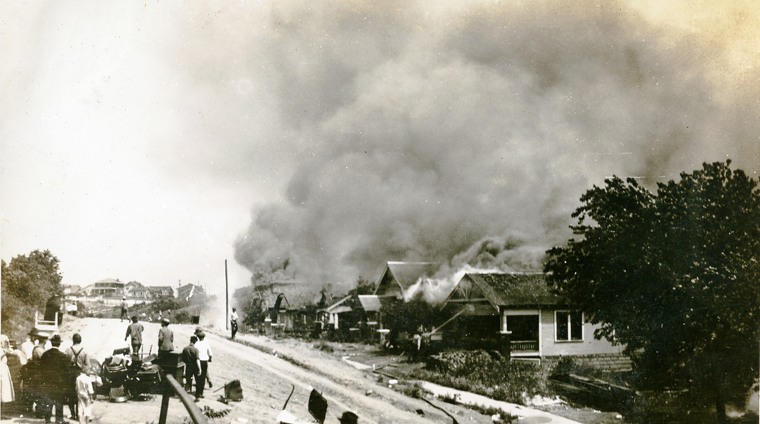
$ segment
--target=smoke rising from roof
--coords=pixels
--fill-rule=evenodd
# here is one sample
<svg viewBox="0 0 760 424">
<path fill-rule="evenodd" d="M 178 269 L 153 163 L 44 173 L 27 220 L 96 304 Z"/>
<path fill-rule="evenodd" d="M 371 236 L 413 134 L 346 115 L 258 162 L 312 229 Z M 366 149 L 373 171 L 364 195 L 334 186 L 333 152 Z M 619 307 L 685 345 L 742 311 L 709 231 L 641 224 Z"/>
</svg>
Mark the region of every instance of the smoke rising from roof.
<svg viewBox="0 0 760 424">
<path fill-rule="evenodd" d="M 438 273 L 439 277 L 426 278 L 422 277 L 407 289 L 404 298 L 405 303 L 411 300 L 422 300 L 434 306 L 442 304 L 465 274 L 488 273 L 499 273 L 504 271 L 499 268 L 485 268 L 475 267 L 468 264 L 464 264 L 454 271 L 447 266 L 443 266 Z"/>
<path fill-rule="evenodd" d="M 433 261 L 447 263 L 453 271 L 468 263 L 476 267 L 520 271 L 540 269 L 544 250 L 567 239 L 570 215 L 583 191 L 613 175 L 640 177 L 644 184 L 677 177 L 679 172 L 698 168 L 702 162 L 731 158 L 752 175 L 758 168 L 757 84 L 735 85 L 757 79 L 757 70 L 724 72 L 729 47 L 721 39 L 650 22 L 623 3 L 612 5 L 516 2 L 441 5 L 407 3 L 390 6 L 354 3 L 315 10 L 308 3 L 274 7 L 265 24 L 267 37 L 240 54 L 261 75 L 262 102 L 276 109 L 275 123 L 298 163 L 279 201 L 255 206 L 249 228 L 236 242 L 236 260 L 252 271 L 255 279 L 276 272 L 318 289 L 326 283 L 353 284 L 359 274 L 374 280 L 387 260 Z"/>
</svg>

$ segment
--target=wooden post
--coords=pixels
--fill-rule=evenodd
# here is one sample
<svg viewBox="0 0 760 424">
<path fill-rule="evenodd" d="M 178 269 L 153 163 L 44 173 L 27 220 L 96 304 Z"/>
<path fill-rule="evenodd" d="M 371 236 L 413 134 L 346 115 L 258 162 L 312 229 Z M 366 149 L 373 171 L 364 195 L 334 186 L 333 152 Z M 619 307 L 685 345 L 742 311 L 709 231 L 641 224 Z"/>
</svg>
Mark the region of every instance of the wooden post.
<svg viewBox="0 0 760 424">
<path fill-rule="evenodd" d="M 168 413 L 169 400 L 173 394 L 176 394 L 188 413 L 193 423 L 198 424 L 208 424 L 208 420 L 205 416 L 203 412 L 188 394 L 171 374 L 167 374 L 166 377 L 160 412 L 159 424 L 166 424 L 166 420 Z"/>
<path fill-rule="evenodd" d="M 167 417 L 169 404 L 170 399 L 172 395 L 172 390 L 168 383 L 165 383 L 164 391 L 162 395 L 161 407 L 160 409 L 159 424 L 166 424 Z"/>
</svg>

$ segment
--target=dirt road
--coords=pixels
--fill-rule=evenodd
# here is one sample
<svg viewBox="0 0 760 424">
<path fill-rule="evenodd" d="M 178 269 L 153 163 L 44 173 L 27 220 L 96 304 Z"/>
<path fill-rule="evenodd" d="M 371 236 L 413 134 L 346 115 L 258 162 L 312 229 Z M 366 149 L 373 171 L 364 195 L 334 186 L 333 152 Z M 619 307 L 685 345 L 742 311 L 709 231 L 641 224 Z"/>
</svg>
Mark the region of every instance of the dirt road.
<svg viewBox="0 0 760 424">
<path fill-rule="evenodd" d="M 369 370 L 359 370 L 331 354 L 310 348 L 309 344 L 288 340 L 272 340 L 265 337 L 239 334 L 236 341 L 229 340 L 223 330 L 206 329 L 214 354 L 209 370 L 214 386 L 197 405 L 208 407 L 218 412 L 228 411 L 225 416 L 211 421 L 229 423 L 274 423 L 293 387 L 295 388 L 287 407 L 303 423 L 314 422 L 307 410 L 307 403 L 312 387 L 321 392 L 328 402 L 327 423 L 338 423 L 338 417 L 346 410 L 354 411 L 360 416 L 360 423 L 451 423 L 452 419 L 422 400 L 409 397 L 388 387 L 388 380 L 381 380 Z M 61 333 L 67 348 L 74 332 L 80 332 L 85 348 L 100 361 L 111 354 L 113 349 L 128 346 L 124 339 L 127 323 L 114 319 L 71 319 L 64 323 Z M 157 421 L 160 409 L 160 395 L 148 400 L 111 403 L 101 396 L 92 408 L 95 415 L 94 423 L 147 423 Z M 224 383 L 235 379 L 241 380 L 245 400 L 226 405 L 216 400 L 222 392 L 212 392 Z M 462 407 L 434 401 L 462 423 L 491 423 L 490 417 Z M 171 325 L 175 335 L 175 351 L 187 345 L 195 326 L 185 325 Z M 169 423 L 186 423 L 187 414 L 177 398 L 170 401 Z M 145 323 L 144 344 L 146 351 L 152 348 L 155 353 L 159 324 Z M 36 423 L 42 420 L 15 416 L 6 422 Z"/>
</svg>

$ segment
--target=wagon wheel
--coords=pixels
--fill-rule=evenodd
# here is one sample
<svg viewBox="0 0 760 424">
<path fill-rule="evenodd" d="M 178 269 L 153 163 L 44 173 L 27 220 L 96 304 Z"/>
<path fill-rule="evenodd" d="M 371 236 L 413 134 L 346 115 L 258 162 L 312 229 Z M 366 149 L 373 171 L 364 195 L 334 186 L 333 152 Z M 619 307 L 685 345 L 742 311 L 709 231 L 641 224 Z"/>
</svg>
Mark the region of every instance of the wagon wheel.
<svg viewBox="0 0 760 424">
<path fill-rule="evenodd" d="M 98 394 L 102 394 L 108 398 L 107 385 L 104 371 L 105 367 L 105 363 L 102 364 L 94 358 L 90 358 L 90 368 L 96 377 L 100 378 L 101 384 L 94 387 L 94 394 L 93 399 L 96 399 Z"/>
</svg>

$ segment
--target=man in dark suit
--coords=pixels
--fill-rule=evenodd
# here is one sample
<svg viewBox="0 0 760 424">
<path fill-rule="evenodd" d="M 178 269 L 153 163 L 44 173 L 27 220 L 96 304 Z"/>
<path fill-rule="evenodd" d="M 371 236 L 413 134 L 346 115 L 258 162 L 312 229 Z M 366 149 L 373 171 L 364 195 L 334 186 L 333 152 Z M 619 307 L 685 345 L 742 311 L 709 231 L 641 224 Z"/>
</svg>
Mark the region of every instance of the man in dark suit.
<svg viewBox="0 0 760 424">
<path fill-rule="evenodd" d="M 47 401 L 43 403 L 45 408 L 43 412 L 46 423 L 50 423 L 52 416 L 52 409 L 55 408 L 56 423 L 65 423 L 63 413 L 63 405 L 69 391 L 67 386 L 70 382 L 69 376 L 72 368 L 68 357 L 64 352 L 60 350 L 61 340 L 60 335 L 56 334 L 50 340 L 53 347 L 45 352 L 40 359 L 42 373 L 45 377 L 42 387 L 42 391 Z"/>
</svg>

